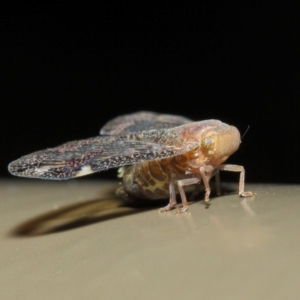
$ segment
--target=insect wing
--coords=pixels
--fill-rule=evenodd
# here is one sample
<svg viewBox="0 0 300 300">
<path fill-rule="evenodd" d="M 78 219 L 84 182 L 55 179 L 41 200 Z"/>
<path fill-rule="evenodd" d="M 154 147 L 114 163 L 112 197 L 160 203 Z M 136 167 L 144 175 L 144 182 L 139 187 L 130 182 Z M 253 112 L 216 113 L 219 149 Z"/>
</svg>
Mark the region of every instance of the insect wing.
<svg viewBox="0 0 300 300">
<path fill-rule="evenodd" d="M 103 127 L 100 131 L 100 135 L 122 135 L 130 133 L 148 130 L 157 129 L 164 129 L 176 127 L 184 124 L 191 123 L 192 120 L 181 116 L 155 113 L 155 112 L 140 111 L 135 113 L 119 116 L 111 120 L 107 123 Z"/>
<path fill-rule="evenodd" d="M 25 177 L 49 179 L 57 180 L 66 179 L 82 176 L 95 172 L 125 165 L 129 165 L 145 161 L 160 159 L 176 156 L 184 153 L 198 146 L 196 141 L 187 142 L 184 137 L 183 133 L 184 125 L 176 128 L 144 131 L 123 136 L 100 136 L 83 140 L 69 142 L 57 147 L 40 151 L 24 156 L 17 160 L 9 164 L 8 169 L 14 175 Z"/>
</svg>

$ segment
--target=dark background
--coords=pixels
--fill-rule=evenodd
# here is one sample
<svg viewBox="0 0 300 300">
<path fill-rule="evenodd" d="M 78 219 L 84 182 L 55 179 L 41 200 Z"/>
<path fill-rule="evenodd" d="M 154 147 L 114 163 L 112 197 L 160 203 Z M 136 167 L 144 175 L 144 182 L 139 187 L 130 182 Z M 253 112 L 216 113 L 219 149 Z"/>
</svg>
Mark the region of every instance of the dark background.
<svg viewBox="0 0 300 300">
<path fill-rule="evenodd" d="M 299 171 L 299 63 L 297 59 L 299 48 L 299 18 L 294 14 L 294 7 L 259 4 L 202 2 L 197 7 L 186 3 L 179 6 L 171 2 L 167 5 L 143 3 L 134 5 L 127 2 L 123 4 L 100 4 L 93 6 L 88 3 L 56 3 L 38 4 L 12 1 L 8 6 L 1 4 L 1 112 L 1 154 L 0 177 L 13 178 L 7 171 L 7 164 L 23 155 L 68 141 L 97 135 L 101 126 L 115 116 L 140 110 L 148 110 L 181 115 L 197 120 L 215 118 L 238 127 L 243 134 L 250 125 L 239 150 L 228 161 L 246 166 L 246 182 L 281 182 L 298 183 L 300 178 Z M 91 176 L 103 178 L 115 176 L 115 170 Z"/>
</svg>

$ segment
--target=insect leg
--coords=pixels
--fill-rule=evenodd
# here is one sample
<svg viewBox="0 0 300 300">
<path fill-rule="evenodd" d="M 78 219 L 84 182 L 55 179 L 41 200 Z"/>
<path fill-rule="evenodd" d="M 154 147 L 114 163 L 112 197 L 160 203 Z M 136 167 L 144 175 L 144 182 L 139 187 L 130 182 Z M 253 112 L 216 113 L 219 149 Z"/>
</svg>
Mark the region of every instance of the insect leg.
<svg viewBox="0 0 300 300">
<path fill-rule="evenodd" d="M 197 196 L 198 198 L 201 188 L 201 178 L 199 178 L 199 182 L 197 182 L 196 186 L 195 184 L 195 188 L 194 190 L 189 197 L 189 201 L 193 201 Z"/>
<path fill-rule="evenodd" d="M 199 182 L 201 180 L 198 178 L 188 178 L 186 179 L 179 180 L 177 181 L 178 189 L 181 197 L 182 203 L 182 207 L 177 211 L 180 213 L 185 212 L 188 208 L 188 204 L 183 186 L 195 184 Z"/>
<path fill-rule="evenodd" d="M 239 196 L 244 197 L 253 197 L 255 194 L 253 192 L 249 191 L 245 192 L 244 190 L 245 180 L 245 170 L 243 166 L 237 165 L 225 164 L 223 164 L 217 167 L 220 170 L 235 172 L 240 172 L 239 185 Z"/>
<path fill-rule="evenodd" d="M 211 166 L 207 166 L 203 165 L 205 166 L 201 166 L 199 170 L 205 187 L 205 194 L 204 199 L 206 202 L 209 201 L 209 197 L 211 190 L 209 183 L 209 181 L 211 177 L 213 171 L 213 167 Z"/>
<path fill-rule="evenodd" d="M 220 173 L 218 169 L 215 174 L 216 186 L 216 191 L 218 196 L 221 195 L 221 190 L 220 177 Z"/>
<path fill-rule="evenodd" d="M 160 212 L 167 211 L 168 211 L 174 208 L 174 205 L 175 207 L 177 203 L 176 198 L 176 194 L 173 182 L 170 179 L 169 188 L 169 192 L 170 196 L 169 199 L 169 203 L 168 205 L 164 207 L 159 210 Z"/>
</svg>

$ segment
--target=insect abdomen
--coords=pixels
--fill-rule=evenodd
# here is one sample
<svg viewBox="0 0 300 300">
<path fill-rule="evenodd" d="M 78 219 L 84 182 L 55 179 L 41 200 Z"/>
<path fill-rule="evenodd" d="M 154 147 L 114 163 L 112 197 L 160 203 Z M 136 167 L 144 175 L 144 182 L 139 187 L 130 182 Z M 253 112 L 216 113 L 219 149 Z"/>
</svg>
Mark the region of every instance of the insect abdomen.
<svg viewBox="0 0 300 300">
<path fill-rule="evenodd" d="M 170 181 L 178 180 L 192 176 L 194 175 L 187 175 L 186 171 L 190 170 L 196 177 L 199 172 L 199 167 L 202 165 L 205 158 L 199 148 L 197 148 L 182 155 L 166 159 L 149 161 L 121 168 L 119 170 L 120 175 L 123 179 L 123 186 L 117 190 L 117 195 L 129 200 L 140 199 L 159 199 L 168 198 L 170 193 L 169 188 Z M 176 194 L 178 191 L 176 187 L 175 187 Z"/>
<path fill-rule="evenodd" d="M 166 162 L 168 160 L 154 160 L 133 165 L 126 167 L 121 168 L 122 175 L 123 179 L 123 186 L 117 190 L 117 194 L 123 198 L 132 200 L 137 199 L 161 199 L 169 197 L 169 188 L 170 176 L 164 167 L 162 161 Z"/>
</svg>

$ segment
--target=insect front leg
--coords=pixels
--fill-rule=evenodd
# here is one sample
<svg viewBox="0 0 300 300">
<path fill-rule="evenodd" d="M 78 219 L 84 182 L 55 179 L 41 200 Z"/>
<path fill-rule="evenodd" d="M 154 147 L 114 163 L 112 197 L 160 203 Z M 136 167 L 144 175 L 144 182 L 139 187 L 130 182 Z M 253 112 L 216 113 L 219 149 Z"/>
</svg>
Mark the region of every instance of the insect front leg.
<svg viewBox="0 0 300 300">
<path fill-rule="evenodd" d="M 220 170 L 228 171 L 233 172 L 240 172 L 239 185 L 239 196 L 242 197 L 253 197 L 255 194 L 253 192 L 249 191 L 244 192 L 245 178 L 245 170 L 243 166 L 237 165 L 225 164 L 223 164 L 217 167 Z"/>
<path fill-rule="evenodd" d="M 205 187 L 205 194 L 204 199 L 207 203 L 209 201 L 209 197 L 211 190 L 209 183 L 209 181 L 211 177 L 214 170 L 215 169 L 211 166 L 203 165 L 205 166 L 201 166 L 199 169 L 201 176 L 202 179 Z"/>
</svg>

